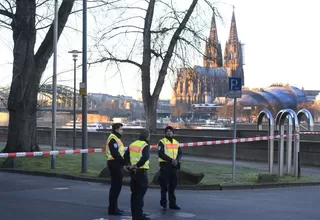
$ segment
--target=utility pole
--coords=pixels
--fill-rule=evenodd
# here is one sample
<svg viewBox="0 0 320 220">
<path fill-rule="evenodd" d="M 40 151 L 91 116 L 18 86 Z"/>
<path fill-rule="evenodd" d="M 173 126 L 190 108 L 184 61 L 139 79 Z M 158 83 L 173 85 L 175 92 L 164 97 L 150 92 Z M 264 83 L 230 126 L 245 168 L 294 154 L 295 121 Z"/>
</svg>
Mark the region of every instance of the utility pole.
<svg viewBox="0 0 320 220">
<path fill-rule="evenodd" d="M 82 82 L 80 83 L 80 87 L 79 91 L 82 96 L 82 149 L 87 149 L 88 142 L 87 131 L 87 0 L 83 0 L 83 46 L 82 51 L 83 49 L 83 55 L 82 60 L 83 60 L 82 64 L 83 69 L 82 74 Z M 82 173 L 86 173 L 87 171 L 87 153 L 83 153 L 82 156 Z"/>
</svg>

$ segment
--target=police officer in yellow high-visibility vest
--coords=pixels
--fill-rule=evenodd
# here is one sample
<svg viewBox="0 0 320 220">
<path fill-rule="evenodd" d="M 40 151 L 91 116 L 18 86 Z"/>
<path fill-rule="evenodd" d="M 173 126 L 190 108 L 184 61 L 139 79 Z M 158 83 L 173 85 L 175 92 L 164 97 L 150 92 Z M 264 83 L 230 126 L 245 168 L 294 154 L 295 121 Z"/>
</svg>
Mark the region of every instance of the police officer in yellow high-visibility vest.
<svg viewBox="0 0 320 220">
<path fill-rule="evenodd" d="M 149 168 L 150 146 L 149 143 L 150 138 L 150 134 L 149 130 L 145 129 L 141 131 L 139 139 L 131 143 L 125 153 L 124 158 L 126 162 L 126 167 L 130 170 L 131 178 L 130 184 L 131 192 L 131 206 L 132 220 L 147 220 L 151 219 L 143 212 L 144 201 L 144 197 L 148 188 L 148 182 L 147 171 Z"/>
<path fill-rule="evenodd" d="M 161 187 L 161 197 L 160 204 L 164 211 L 167 209 L 167 193 L 168 191 L 169 203 L 169 209 L 180 210 L 180 208 L 176 202 L 175 190 L 177 183 L 178 169 L 180 169 L 180 161 L 182 157 L 182 152 L 178 141 L 173 138 L 174 128 L 168 125 L 165 129 L 165 138 L 161 139 L 158 143 L 158 153 L 160 166 L 160 170 L 159 183 Z"/>
<path fill-rule="evenodd" d="M 121 137 L 123 133 L 123 124 L 119 123 L 114 123 L 112 126 L 112 132 L 109 136 L 106 143 L 106 149 L 107 165 L 110 172 L 111 184 L 109 194 L 109 200 L 108 215 L 122 215 L 123 211 L 118 208 L 118 198 L 120 194 L 122 186 L 122 181 L 123 177 L 122 168 L 125 164 L 124 157 L 123 159 L 124 153 L 124 146 L 121 140 Z"/>
</svg>

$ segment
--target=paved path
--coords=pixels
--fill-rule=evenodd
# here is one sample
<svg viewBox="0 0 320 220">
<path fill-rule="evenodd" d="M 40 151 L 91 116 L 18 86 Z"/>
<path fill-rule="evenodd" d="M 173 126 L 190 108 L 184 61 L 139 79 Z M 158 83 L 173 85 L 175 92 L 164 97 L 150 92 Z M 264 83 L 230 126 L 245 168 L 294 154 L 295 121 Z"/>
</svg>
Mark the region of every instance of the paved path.
<svg viewBox="0 0 320 220">
<path fill-rule="evenodd" d="M 149 189 L 145 199 L 145 210 L 153 220 L 159 220 L 167 219 L 174 220 L 236 220 L 240 219 L 251 220 L 318 220 L 320 213 L 319 207 L 320 201 L 320 187 L 302 187 L 298 188 L 266 189 L 262 190 L 232 191 L 196 191 L 178 190 L 177 195 L 178 201 L 183 210 L 163 212 L 159 209 L 159 190 L 155 189 Z M 19 220 L 23 219 L 42 220 L 55 220 L 59 219 L 64 220 L 121 220 L 130 219 L 129 204 L 129 197 L 130 193 L 128 187 L 123 187 L 120 198 L 119 204 L 125 211 L 125 216 L 121 217 L 111 217 L 106 214 L 107 201 L 109 186 L 100 184 L 74 181 L 68 180 L 24 175 L 7 173 L 0 173 L 0 211 L 1 219 Z"/>
<path fill-rule="evenodd" d="M 207 158 L 203 157 L 193 156 L 184 155 L 183 159 L 185 160 L 194 161 L 198 161 L 216 164 L 231 165 L 232 165 L 232 160 L 213 158 Z M 267 163 L 251 161 L 241 161 L 237 160 L 236 162 L 236 166 L 244 167 L 253 168 L 263 171 L 268 171 L 268 165 Z M 320 176 L 320 167 L 310 166 L 302 166 L 301 169 L 301 175 L 310 176 Z M 274 170 L 275 172 L 278 168 L 278 164 L 274 163 Z"/>
</svg>

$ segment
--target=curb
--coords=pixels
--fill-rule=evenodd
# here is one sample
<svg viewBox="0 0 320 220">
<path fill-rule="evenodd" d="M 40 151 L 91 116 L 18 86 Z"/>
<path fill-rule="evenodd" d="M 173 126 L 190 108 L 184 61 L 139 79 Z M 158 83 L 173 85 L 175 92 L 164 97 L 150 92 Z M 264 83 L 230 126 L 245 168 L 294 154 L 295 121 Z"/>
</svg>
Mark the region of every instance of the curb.
<svg viewBox="0 0 320 220">
<path fill-rule="evenodd" d="M 319 186 L 320 182 L 299 182 L 295 183 L 276 183 L 254 184 L 246 184 L 224 185 L 219 184 L 209 185 L 178 185 L 176 189 L 183 190 L 244 190 L 276 188 L 298 187 L 313 186 Z M 36 176 L 40 176 L 58 178 L 81 181 L 98 183 L 105 184 L 110 184 L 110 180 L 105 179 L 101 178 L 95 178 L 82 176 L 78 176 L 67 174 L 58 173 L 41 171 L 32 171 L 17 169 L 4 168 L 0 168 L 0 172 L 4 172 L 22 174 Z M 157 189 L 161 188 L 157 185 L 149 184 L 149 188 Z M 129 182 L 124 180 L 123 183 L 124 186 L 129 186 Z"/>
</svg>

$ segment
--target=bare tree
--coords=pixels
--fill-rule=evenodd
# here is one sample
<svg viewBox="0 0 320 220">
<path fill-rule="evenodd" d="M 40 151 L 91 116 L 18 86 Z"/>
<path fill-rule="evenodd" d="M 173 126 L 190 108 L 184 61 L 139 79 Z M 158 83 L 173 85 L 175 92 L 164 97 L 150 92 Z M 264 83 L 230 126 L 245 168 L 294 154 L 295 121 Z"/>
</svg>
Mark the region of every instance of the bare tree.
<svg viewBox="0 0 320 220">
<path fill-rule="evenodd" d="M 42 75 L 53 52 L 53 8 L 54 1 L 44 0 L 0 0 L 0 28 L 4 28 L 12 30 L 13 34 L 13 74 L 7 106 L 9 113 L 9 119 L 8 140 L 5 148 L 3 152 L 32 151 L 40 150 L 37 140 L 37 123 L 36 119 L 37 103 L 37 96 Z M 58 40 L 66 26 L 69 17 L 76 0 L 62 0 L 59 7 L 58 14 Z M 106 0 L 94 1 L 95 5 L 91 7 L 93 8 L 108 4 Z M 38 48 L 36 46 L 36 39 L 40 39 L 39 32 L 44 33 L 44 37 Z M 82 10 L 75 10 L 74 12 L 79 12 Z"/>
<path fill-rule="evenodd" d="M 1 23 L 10 24 L 13 34 L 14 49 L 13 54 L 13 76 L 8 100 L 9 120 L 9 127 L 7 144 L 3 152 L 26 151 L 30 151 L 39 150 L 37 139 L 37 126 L 36 122 L 37 100 L 38 89 L 42 75 L 49 60 L 52 54 L 53 46 L 53 27 L 52 23 L 44 39 L 36 53 L 34 52 L 35 48 L 37 31 L 36 29 L 37 7 L 37 0 L 22 0 L 10 1 L 6 0 L 1 2 L 1 7 L 0 14 L 8 18 Z M 59 19 L 58 36 L 60 36 L 66 24 L 69 15 L 74 4 L 74 0 L 64 0 L 59 10 Z M 42 4 L 44 4 L 48 1 L 43 1 Z"/>
<path fill-rule="evenodd" d="M 147 126 L 152 132 L 156 132 L 156 119 L 157 103 L 167 75 L 170 72 L 174 72 L 178 66 L 186 67 L 195 61 L 193 54 L 203 54 L 201 50 L 201 45 L 205 42 L 206 38 L 203 32 L 206 22 L 209 20 L 206 13 L 203 14 L 203 6 L 209 9 L 211 17 L 214 10 L 213 3 L 208 0 L 197 0 L 183 1 L 183 6 L 178 7 L 176 3 L 172 0 L 158 0 L 140 1 L 130 4 L 124 0 L 114 8 L 117 19 L 102 31 L 98 32 L 97 47 L 101 56 L 97 60 L 90 62 L 92 64 L 104 62 L 113 63 L 117 65 L 124 64 L 129 64 L 134 66 L 141 72 L 142 92 L 142 96 L 144 104 L 144 108 L 147 119 Z M 153 64 L 155 66 L 156 72 L 156 82 L 152 90 L 151 80 Z M 127 49 L 125 51 L 121 50 L 121 45 Z M 125 43 L 131 40 L 129 44 Z"/>
</svg>

